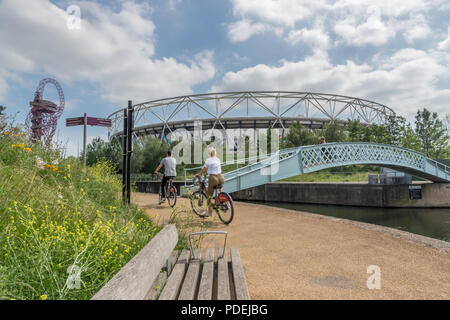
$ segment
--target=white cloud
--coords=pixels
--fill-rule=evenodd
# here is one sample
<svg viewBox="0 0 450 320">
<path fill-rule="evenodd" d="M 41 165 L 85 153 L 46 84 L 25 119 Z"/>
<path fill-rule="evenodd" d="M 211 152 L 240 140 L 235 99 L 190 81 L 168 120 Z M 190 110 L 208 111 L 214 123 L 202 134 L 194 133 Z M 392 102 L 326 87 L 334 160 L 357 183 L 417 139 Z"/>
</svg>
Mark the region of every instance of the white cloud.
<svg viewBox="0 0 450 320">
<path fill-rule="evenodd" d="M 358 97 L 376 101 L 391 107 L 399 113 L 406 116 L 411 116 L 418 107 L 427 107 L 437 112 L 444 113 L 448 108 L 450 89 L 440 89 L 435 86 L 436 81 L 450 77 L 450 69 L 432 53 L 413 49 L 405 49 L 397 52 L 390 57 L 380 57 L 377 65 L 359 64 L 349 60 L 344 64 L 333 65 L 330 61 L 327 54 L 323 52 L 316 52 L 312 55 L 302 60 L 293 62 L 282 60 L 278 66 L 270 66 L 261 64 L 234 72 L 227 72 L 219 85 L 213 87 L 212 91 L 261 90 L 285 90 L 333 93 Z"/>
<path fill-rule="evenodd" d="M 1 100 L 5 99 L 8 88 L 8 85 L 5 79 L 3 78 L 1 72 L 0 75 L 0 100 Z"/>
<path fill-rule="evenodd" d="M 272 0 L 232 0 L 233 8 L 233 12 L 235 16 L 246 17 L 252 17 L 266 22 L 290 27 L 294 27 L 295 23 L 311 16 L 315 7 L 320 7 L 320 1 L 303 1 L 281 0 L 274 1 Z"/>
<path fill-rule="evenodd" d="M 100 96 L 116 103 L 122 103 L 129 99 L 139 101 L 179 94 L 192 93 L 192 86 L 211 79 L 215 73 L 212 51 L 199 53 L 189 64 L 179 62 L 173 57 L 158 59 L 152 58 L 155 53 L 155 26 L 149 18 L 152 10 L 147 4 L 138 4 L 128 1 L 121 2 L 120 11 L 115 12 L 105 5 L 85 1 L 73 2 L 81 7 L 81 30 L 70 30 L 66 27 L 67 15 L 65 11 L 46 0 L 3 0 L 0 4 L 0 41 L 2 48 L 0 55 L 0 77 L 5 73 L 45 73 L 67 82 L 74 80 L 89 81 L 97 86 Z"/>
<path fill-rule="evenodd" d="M 330 43 L 330 39 L 328 35 L 324 31 L 320 29 L 309 29 L 303 28 L 299 30 L 291 30 L 288 35 L 286 39 L 289 42 L 293 44 L 301 43 L 305 43 L 314 48 L 324 49 L 328 48 Z"/>
<path fill-rule="evenodd" d="M 427 37 L 431 34 L 431 30 L 427 22 L 425 17 L 421 14 L 414 16 L 407 20 L 404 26 L 404 30 L 403 34 L 408 43 L 412 43 L 418 39 L 423 39 Z"/>
<path fill-rule="evenodd" d="M 241 42 L 247 40 L 254 35 L 261 33 L 271 28 L 269 26 L 261 23 L 252 23 L 250 20 L 245 19 L 234 22 L 228 25 L 228 33 L 229 37 L 232 42 Z"/>
<path fill-rule="evenodd" d="M 448 28 L 448 32 L 447 37 L 446 39 L 438 43 L 438 49 L 443 50 L 449 51 L 450 53 L 450 25 Z"/>
<path fill-rule="evenodd" d="M 340 21 L 335 24 L 334 29 L 335 33 L 346 43 L 358 46 L 363 46 L 368 44 L 375 45 L 384 45 L 390 38 L 394 37 L 395 33 L 393 27 L 383 21 L 380 15 L 380 11 L 375 7 L 368 7 L 364 21 L 358 24 L 356 17 L 352 16 Z"/>
<path fill-rule="evenodd" d="M 245 21 L 252 21 L 252 25 L 247 28 L 245 33 L 240 37 L 239 41 L 244 41 L 256 34 L 261 34 L 272 30 L 272 28 L 277 27 L 279 36 L 287 35 L 286 40 L 292 44 L 305 43 L 306 32 L 319 29 L 329 36 L 333 31 L 337 39 L 337 44 L 343 44 L 355 46 L 364 46 L 369 45 L 378 46 L 388 43 L 400 32 L 410 44 L 418 39 L 423 39 L 430 35 L 430 28 L 425 18 L 431 9 L 438 9 L 442 2 L 441 0 L 429 1 L 413 0 L 409 1 L 397 0 L 382 0 L 375 2 L 371 0 L 340 0 L 335 2 L 324 0 L 319 1 L 263 0 L 232 0 L 233 12 L 238 22 L 231 22 L 228 29 L 230 41 L 234 41 L 239 36 L 231 26 L 243 25 Z M 324 20 L 327 28 L 316 28 L 317 22 Z M 311 45 L 325 44 L 325 37 L 320 37 L 321 38 Z"/>
</svg>

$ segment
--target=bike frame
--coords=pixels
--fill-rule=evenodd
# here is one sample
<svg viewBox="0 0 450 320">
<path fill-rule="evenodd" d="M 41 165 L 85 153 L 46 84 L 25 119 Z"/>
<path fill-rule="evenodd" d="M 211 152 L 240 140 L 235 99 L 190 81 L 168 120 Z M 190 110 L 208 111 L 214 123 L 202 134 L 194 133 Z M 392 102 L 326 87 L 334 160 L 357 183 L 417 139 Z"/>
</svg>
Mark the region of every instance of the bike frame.
<svg viewBox="0 0 450 320">
<path fill-rule="evenodd" d="M 220 204 L 220 200 L 218 196 L 219 194 L 223 192 L 222 189 L 222 188 L 215 187 L 212 196 L 211 194 L 211 198 L 212 198 L 215 200 L 213 205 L 218 205 Z M 200 184 L 200 188 L 206 196 L 208 193 L 206 187 L 206 179 L 199 179 Z M 228 197 L 230 198 L 232 202 L 232 200 L 231 196 Z"/>
<path fill-rule="evenodd" d="M 176 192 L 176 189 L 174 185 L 173 184 L 173 178 L 169 178 L 163 187 L 165 190 L 165 198 L 168 198 L 170 193 L 170 187 L 173 187 L 175 192 Z M 161 179 L 165 176 L 161 174 L 160 177 Z M 161 191 L 162 191 L 161 189 L 159 195 L 161 199 Z"/>
</svg>

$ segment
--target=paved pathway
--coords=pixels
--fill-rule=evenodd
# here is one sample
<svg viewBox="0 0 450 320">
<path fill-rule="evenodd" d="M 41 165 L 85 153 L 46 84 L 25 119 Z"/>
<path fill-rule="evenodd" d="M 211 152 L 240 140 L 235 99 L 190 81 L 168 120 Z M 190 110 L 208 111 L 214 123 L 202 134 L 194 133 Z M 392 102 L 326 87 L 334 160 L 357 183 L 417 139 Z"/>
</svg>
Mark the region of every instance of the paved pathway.
<svg viewBox="0 0 450 320">
<path fill-rule="evenodd" d="M 228 231 L 228 246 L 238 246 L 244 265 L 249 289 L 252 299 L 450 299 L 450 243 L 431 239 L 392 229 L 307 213 L 240 202 L 235 202 L 235 218 L 229 226 L 224 226 L 216 216 L 205 220 L 188 213 L 189 205 L 187 199 L 180 199 L 177 208 L 178 218 L 190 228 L 197 229 L 203 221 L 205 229 L 224 230 Z M 157 205 L 157 196 L 150 194 L 135 194 L 134 199 L 149 215 L 158 219 L 160 223 L 167 223 L 171 210 L 167 204 Z M 381 270 L 381 290 L 368 290 L 366 283 L 369 276 L 367 269 L 369 265 L 378 265 Z M 212 246 L 220 247 L 221 241 L 210 236 L 201 247 Z"/>
</svg>

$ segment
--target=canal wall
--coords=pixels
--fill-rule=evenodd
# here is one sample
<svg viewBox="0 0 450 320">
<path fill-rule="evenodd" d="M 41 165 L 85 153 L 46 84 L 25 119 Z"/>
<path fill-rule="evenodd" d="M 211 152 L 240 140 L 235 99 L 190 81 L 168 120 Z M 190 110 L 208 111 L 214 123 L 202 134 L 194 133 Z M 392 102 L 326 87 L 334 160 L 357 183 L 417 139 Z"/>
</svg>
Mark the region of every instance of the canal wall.
<svg viewBox="0 0 450 320">
<path fill-rule="evenodd" d="M 231 194 L 233 199 L 237 200 L 256 201 L 279 202 L 321 204 L 377 207 L 402 207 L 425 208 L 431 207 L 450 208 L 450 183 L 434 183 L 391 185 L 351 183 L 311 183 L 289 182 L 275 182 L 235 192 Z M 150 193 L 158 193 L 159 189 L 159 182 L 153 181 L 136 182 L 137 192 Z M 184 182 L 173 182 L 179 194 Z"/>
<path fill-rule="evenodd" d="M 232 193 L 233 199 L 238 200 L 278 202 L 321 204 L 378 207 L 413 207 L 417 208 L 436 207 L 450 207 L 450 183 L 430 183 L 406 185 L 376 185 L 362 184 L 340 183 L 333 184 L 325 183 L 305 183 L 277 182 L 247 189 Z"/>
</svg>

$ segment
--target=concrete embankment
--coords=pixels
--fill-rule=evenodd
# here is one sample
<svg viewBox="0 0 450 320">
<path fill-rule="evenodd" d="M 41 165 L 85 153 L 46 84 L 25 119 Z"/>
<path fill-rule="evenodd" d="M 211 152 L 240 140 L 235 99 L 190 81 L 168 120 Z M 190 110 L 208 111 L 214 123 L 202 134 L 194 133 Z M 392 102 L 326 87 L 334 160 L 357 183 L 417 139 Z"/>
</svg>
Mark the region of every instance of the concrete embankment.
<svg viewBox="0 0 450 320">
<path fill-rule="evenodd" d="M 232 193 L 233 199 L 238 200 L 280 202 L 322 204 L 379 207 L 414 207 L 418 208 L 435 207 L 450 207 L 450 183 L 429 183 L 406 185 L 373 185 L 358 183 L 310 183 L 288 182 L 275 182 Z M 137 182 L 138 192 L 153 193 L 157 193 L 159 189 L 159 182 Z M 174 182 L 179 192 L 183 182 Z"/>
<path fill-rule="evenodd" d="M 334 184 L 326 183 L 295 183 L 280 182 L 276 183 L 271 183 L 233 193 L 233 199 L 239 200 L 304 203 L 358 206 L 383 207 L 450 207 L 450 183 L 430 183 L 407 185 L 375 185 L 363 184 L 341 183 Z"/>
</svg>

